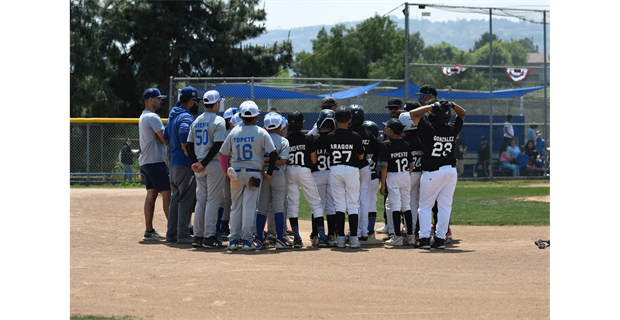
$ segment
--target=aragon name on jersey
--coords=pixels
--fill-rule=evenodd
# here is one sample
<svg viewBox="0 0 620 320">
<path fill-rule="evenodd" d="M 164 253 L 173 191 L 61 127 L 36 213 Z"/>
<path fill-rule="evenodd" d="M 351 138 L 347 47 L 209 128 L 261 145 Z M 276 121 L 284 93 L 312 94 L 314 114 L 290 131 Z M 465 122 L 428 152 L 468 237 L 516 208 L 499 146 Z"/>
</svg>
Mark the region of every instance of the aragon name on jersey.
<svg viewBox="0 0 620 320">
<path fill-rule="evenodd" d="M 353 150 L 353 144 L 331 144 L 331 149 L 336 150 Z"/>
</svg>

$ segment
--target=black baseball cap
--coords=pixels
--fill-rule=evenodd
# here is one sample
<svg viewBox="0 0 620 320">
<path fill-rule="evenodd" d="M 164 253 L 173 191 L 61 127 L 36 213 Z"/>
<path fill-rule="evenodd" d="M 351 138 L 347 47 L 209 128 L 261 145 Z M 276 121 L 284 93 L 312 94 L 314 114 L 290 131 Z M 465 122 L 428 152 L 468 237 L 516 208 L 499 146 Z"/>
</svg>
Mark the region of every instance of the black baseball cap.
<svg viewBox="0 0 620 320">
<path fill-rule="evenodd" d="M 419 91 L 419 94 L 432 94 L 435 96 L 437 96 L 437 91 L 434 86 L 430 85 L 425 85 L 421 87 Z"/>
<path fill-rule="evenodd" d="M 411 111 L 419 107 L 421 107 L 420 103 L 416 101 L 410 101 L 405 104 L 404 110 L 408 112 L 409 111 Z"/>
<path fill-rule="evenodd" d="M 402 107 L 403 105 L 403 104 L 402 100 L 398 99 L 390 99 L 388 102 L 388 106 L 387 104 L 386 108 L 393 107 Z"/>
<path fill-rule="evenodd" d="M 292 111 L 294 112 L 289 113 L 287 119 L 288 123 L 295 123 L 302 124 L 304 120 L 303 114 L 301 112 L 297 111 Z"/>
<path fill-rule="evenodd" d="M 336 100 L 332 97 L 326 97 L 322 99 L 321 104 L 321 109 L 323 109 L 332 108 L 335 104 L 337 107 L 337 103 Z"/>
<path fill-rule="evenodd" d="M 395 118 L 391 118 L 393 119 L 388 120 L 384 125 L 391 130 L 394 134 L 398 134 L 397 135 L 402 133 L 404 129 L 404 127 L 403 123 L 399 120 Z"/>
</svg>

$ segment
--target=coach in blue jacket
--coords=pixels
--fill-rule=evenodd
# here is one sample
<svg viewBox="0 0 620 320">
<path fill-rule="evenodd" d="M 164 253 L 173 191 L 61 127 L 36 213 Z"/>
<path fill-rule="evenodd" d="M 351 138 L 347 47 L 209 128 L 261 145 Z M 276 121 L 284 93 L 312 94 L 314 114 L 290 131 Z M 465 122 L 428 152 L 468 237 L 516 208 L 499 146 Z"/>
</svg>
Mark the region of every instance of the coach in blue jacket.
<svg viewBox="0 0 620 320">
<path fill-rule="evenodd" d="M 194 115 L 197 114 L 200 98 L 196 89 L 192 87 L 186 87 L 182 89 L 180 97 L 180 103 L 171 110 L 163 135 L 166 140 L 170 143 L 170 171 L 171 197 L 166 238 L 166 242 L 176 242 L 179 244 L 191 244 L 193 240 L 189 232 L 189 227 L 192 211 L 195 201 L 196 183 L 193 178 L 194 174 L 191 168 L 192 163 L 190 159 L 187 155 L 186 146 L 187 138 L 190 131 L 190 127 L 194 120 Z"/>
</svg>

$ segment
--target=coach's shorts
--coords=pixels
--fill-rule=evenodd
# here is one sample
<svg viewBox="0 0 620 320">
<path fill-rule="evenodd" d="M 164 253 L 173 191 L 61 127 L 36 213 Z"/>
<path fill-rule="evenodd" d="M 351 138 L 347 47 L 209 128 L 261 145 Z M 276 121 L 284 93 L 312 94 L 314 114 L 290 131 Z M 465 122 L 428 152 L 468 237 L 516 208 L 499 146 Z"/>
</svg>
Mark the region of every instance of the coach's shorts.
<svg viewBox="0 0 620 320">
<path fill-rule="evenodd" d="M 148 189 L 154 189 L 158 192 L 166 191 L 171 190 L 170 181 L 168 173 L 168 169 L 165 163 L 161 162 L 162 163 L 147 164 L 140 167 L 140 171 L 144 178 L 147 191 Z"/>
</svg>

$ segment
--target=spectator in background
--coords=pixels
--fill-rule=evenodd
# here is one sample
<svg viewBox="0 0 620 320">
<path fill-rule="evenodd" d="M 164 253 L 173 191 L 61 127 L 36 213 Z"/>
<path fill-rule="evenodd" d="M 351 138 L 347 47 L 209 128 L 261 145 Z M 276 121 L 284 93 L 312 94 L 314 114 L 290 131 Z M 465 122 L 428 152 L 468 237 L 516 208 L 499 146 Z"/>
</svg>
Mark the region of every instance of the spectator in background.
<svg viewBox="0 0 620 320">
<path fill-rule="evenodd" d="M 487 137 L 483 135 L 481 138 L 481 146 L 478 152 L 478 160 L 476 166 L 476 172 L 479 172 L 479 177 L 482 172 L 482 176 L 487 177 L 489 176 L 490 156 L 490 146 Z M 482 171 L 478 171 L 478 166 L 482 166 Z"/>
<path fill-rule="evenodd" d="M 513 177 L 519 177 L 519 169 L 518 165 L 512 163 L 515 159 L 508 151 L 508 147 L 505 143 L 501 145 L 500 150 L 500 154 L 499 159 L 501 168 L 510 169 L 513 173 Z"/>
<path fill-rule="evenodd" d="M 526 140 L 524 141 L 529 141 L 531 140 L 536 141 L 538 134 L 536 131 L 538 127 L 539 126 L 535 123 L 532 123 L 532 124 L 528 130 L 526 136 Z"/>
<path fill-rule="evenodd" d="M 529 140 L 525 146 L 525 150 L 527 155 L 528 155 L 531 166 L 539 168 L 543 167 L 543 162 L 541 157 L 537 149 L 536 149 L 534 141 L 530 140 Z"/>
<path fill-rule="evenodd" d="M 527 170 L 526 170 L 529 166 L 528 167 L 529 158 L 526 153 L 525 146 L 523 146 L 519 149 L 521 150 L 519 154 L 517 155 L 516 160 L 518 164 L 520 175 L 523 176 L 527 175 Z"/>
<path fill-rule="evenodd" d="M 511 139 L 509 143 L 508 150 L 507 150 L 514 159 L 515 157 L 515 161 L 512 162 L 516 164 L 516 158 L 521 152 L 521 151 L 518 145 L 518 138 L 514 137 L 516 138 Z"/>
<path fill-rule="evenodd" d="M 465 141 L 461 136 L 461 132 L 459 132 L 456 137 L 456 140 L 454 154 L 456 159 L 457 169 L 457 175 L 459 179 L 462 175 L 464 171 L 464 160 L 463 158 L 466 153 L 467 149 L 467 146 Z"/>
<path fill-rule="evenodd" d="M 535 142 L 536 149 L 537 149 L 543 161 L 546 159 L 546 155 L 545 148 L 546 144 L 545 139 L 542 138 L 542 134 L 541 131 L 537 131 L 538 137 L 537 135 L 537 139 Z"/>
<path fill-rule="evenodd" d="M 503 130 L 504 134 L 504 143 L 508 144 L 510 140 L 514 138 L 514 129 L 512 125 L 513 118 L 512 115 L 507 115 Z"/>
<path fill-rule="evenodd" d="M 124 168 L 123 183 L 127 180 L 131 182 L 133 181 L 132 176 L 133 171 L 131 167 L 134 161 L 134 153 L 130 147 L 131 143 L 131 139 L 127 137 L 120 152 L 120 161 Z"/>
</svg>

